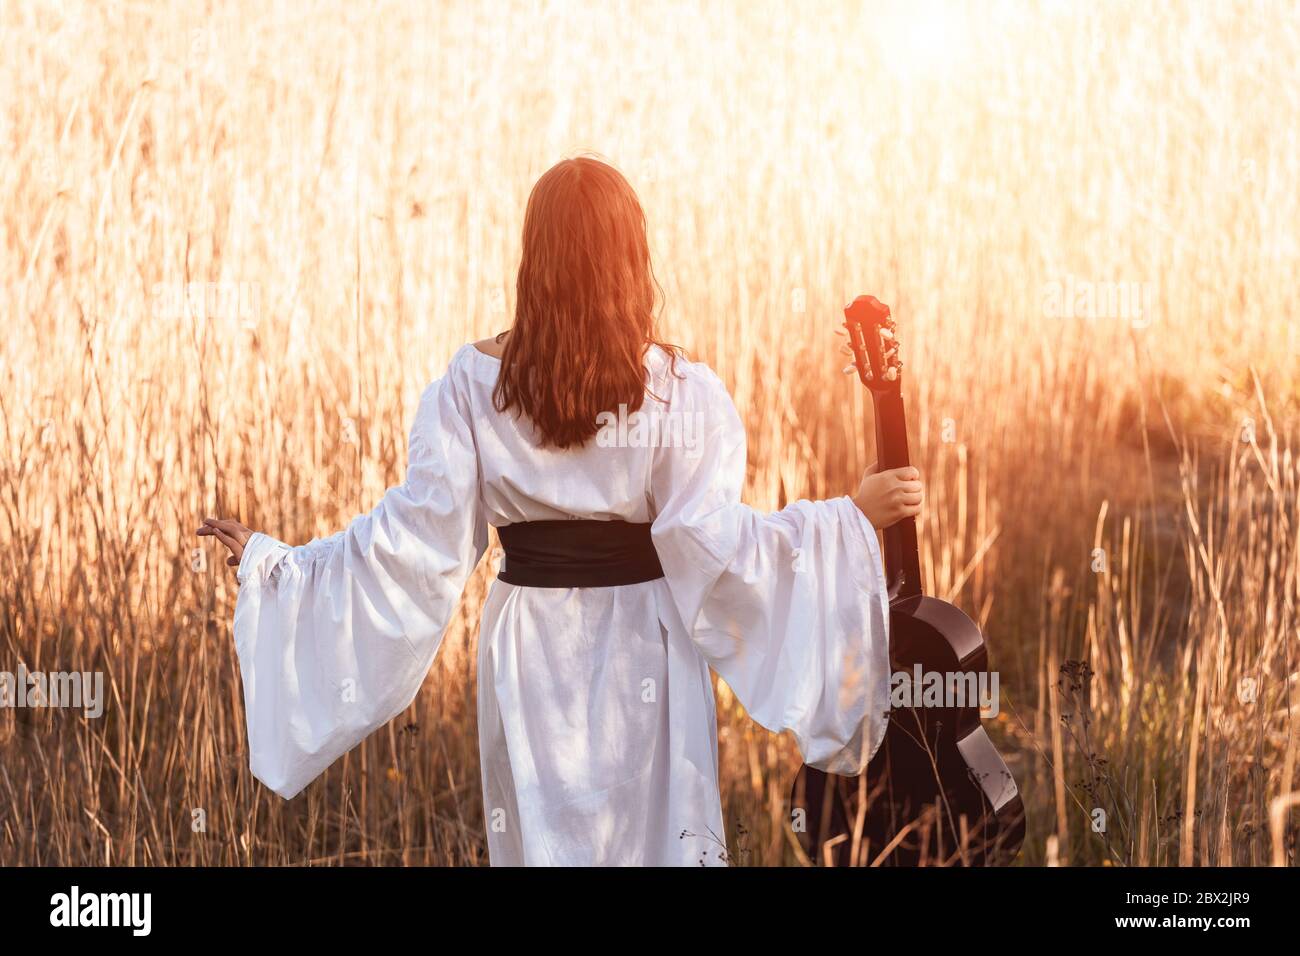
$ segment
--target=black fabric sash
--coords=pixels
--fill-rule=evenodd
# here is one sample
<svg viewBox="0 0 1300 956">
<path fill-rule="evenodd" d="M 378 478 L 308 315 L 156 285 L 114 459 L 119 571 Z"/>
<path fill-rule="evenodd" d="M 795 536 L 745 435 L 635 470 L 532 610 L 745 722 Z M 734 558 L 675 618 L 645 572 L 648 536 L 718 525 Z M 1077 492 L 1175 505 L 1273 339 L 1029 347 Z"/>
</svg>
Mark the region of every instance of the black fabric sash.
<svg viewBox="0 0 1300 956">
<path fill-rule="evenodd" d="M 645 582 L 663 577 L 663 571 L 652 543 L 649 523 L 631 523 L 619 520 L 560 519 L 522 522 L 498 527 L 498 531 L 505 554 L 504 564 L 498 576 L 502 582 L 524 587 L 559 588 L 610 587 Z"/>
</svg>

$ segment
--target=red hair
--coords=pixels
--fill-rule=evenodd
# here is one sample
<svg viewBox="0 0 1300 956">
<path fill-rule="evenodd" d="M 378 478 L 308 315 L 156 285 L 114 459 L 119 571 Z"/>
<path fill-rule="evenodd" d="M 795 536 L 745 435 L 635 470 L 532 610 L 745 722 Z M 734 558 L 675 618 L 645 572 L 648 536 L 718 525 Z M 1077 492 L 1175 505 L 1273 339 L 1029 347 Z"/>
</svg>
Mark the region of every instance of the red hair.
<svg viewBox="0 0 1300 956">
<path fill-rule="evenodd" d="M 656 340 L 655 292 L 662 294 L 651 267 L 644 212 L 631 186 L 617 170 L 593 158 L 581 157 L 560 162 L 545 173 L 532 188 L 525 213 L 514 322 L 504 346 L 501 371 L 493 395 L 495 408 L 503 412 L 517 407 L 539 430 L 543 444 L 563 449 L 585 443 L 598 432 L 597 416 L 625 404 L 629 413 L 641 408 L 646 392 L 645 352 L 653 344 L 668 350 L 674 364 L 681 349 Z"/>
</svg>

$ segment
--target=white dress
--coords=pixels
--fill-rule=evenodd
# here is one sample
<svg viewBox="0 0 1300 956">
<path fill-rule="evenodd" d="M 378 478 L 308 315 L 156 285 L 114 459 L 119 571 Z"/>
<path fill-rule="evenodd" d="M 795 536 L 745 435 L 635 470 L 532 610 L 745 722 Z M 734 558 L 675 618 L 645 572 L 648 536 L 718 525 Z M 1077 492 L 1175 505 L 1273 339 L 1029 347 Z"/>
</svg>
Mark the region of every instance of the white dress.
<svg viewBox="0 0 1300 956">
<path fill-rule="evenodd" d="M 429 670 L 467 579 L 486 549 L 489 525 L 569 517 L 649 522 L 664 578 L 627 586 L 576 589 L 528 588 L 492 581 L 478 639 L 478 712 L 485 825 L 493 865 L 658 865 L 718 862 L 716 837 L 724 837 L 718 781 L 716 714 L 708 667 L 720 674 L 756 722 L 774 732 L 791 730 L 806 762 L 831 772 L 858 773 L 882 740 L 888 706 L 887 599 L 876 533 L 850 498 L 795 502 L 777 513 L 760 513 L 740 502 L 747 455 L 743 427 L 724 385 L 707 366 L 679 359 L 673 376 L 666 353 L 654 346 L 646 355 L 652 390 L 639 425 L 634 413 L 577 451 L 538 448 L 531 424 L 491 405 L 500 361 L 467 344 L 455 354 L 444 377 L 424 390 L 411 432 L 406 480 L 341 533 L 297 547 L 254 533 L 243 553 L 234 631 L 243 682 L 252 773 L 284 799 L 295 796 L 339 757 L 409 706 Z"/>
</svg>

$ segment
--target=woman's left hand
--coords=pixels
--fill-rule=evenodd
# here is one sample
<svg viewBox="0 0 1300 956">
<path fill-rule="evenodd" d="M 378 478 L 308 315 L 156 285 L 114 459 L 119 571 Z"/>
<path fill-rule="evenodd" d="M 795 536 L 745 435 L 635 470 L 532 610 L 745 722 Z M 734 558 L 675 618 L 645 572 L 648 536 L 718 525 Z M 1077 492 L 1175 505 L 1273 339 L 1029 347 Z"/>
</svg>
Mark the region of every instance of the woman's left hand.
<svg viewBox="0 0 1300 956">
<path fill-rule="evenodd" d="M 226 562 L 228 566 L 239 567 L 244 548 L 252 533 L 247 527 L 232 519 L 205 518 L 203 525 L 196 533 L 200 536 L 215 536 L 230 549 L 231 555 Z"/>
</svg>

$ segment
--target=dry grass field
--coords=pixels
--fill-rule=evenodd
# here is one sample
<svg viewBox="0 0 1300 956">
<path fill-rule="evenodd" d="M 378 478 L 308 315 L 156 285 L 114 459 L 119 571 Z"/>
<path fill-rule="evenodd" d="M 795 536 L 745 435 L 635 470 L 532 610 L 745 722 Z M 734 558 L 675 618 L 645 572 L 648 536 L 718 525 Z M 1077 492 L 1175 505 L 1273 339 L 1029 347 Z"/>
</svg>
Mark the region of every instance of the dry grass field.
<svg viewBox="0 0 1300 956">
<path fill-rule="evenodd" d="M 339 529 L 401 477 L 414 400 L 460 344 L 508 327 L 524 202 L 534 180 L 557 159 L 592 149 L 620 167 L 639 192 L 649 219 L 667 336 L 714 366 L 731 388 L 750 435 L 749 503 L 762 508 L 850 491 L 872 454 L 870 405 L 834 350 L 841 306 L 862 291 L 889 302 L 900 322 L 913 450 L 930 488 L 921 534 L 927 589 L 960 604 L 986 627 L 1004 693 L 994 731 L 1021 783 L 1030 816 L 1025 865 L 1296 864 L 1300 735 L 1300 340 L 1297 322 L 1300 15 L 1290 4 L 633 2 L 576 3 L 0 2 L 0 671 L 102 671 L 107 704 L 97 720 L 71 709 L 0 708 L 0 864 L 485 864 L 474 712 L 474 641 L 488 570 L 480 566 L 427 683 L 412 708 L 287 804 L 251 779 L 231 629 L 235 576 L 192 535 L 203 515 L 227 514 L 296 544 Z M 801 863 L 785 824 L 796 749 L 753 725 L 720 687 L 722 780 L 730 857 L 741 866 Z"/>
</svg>

